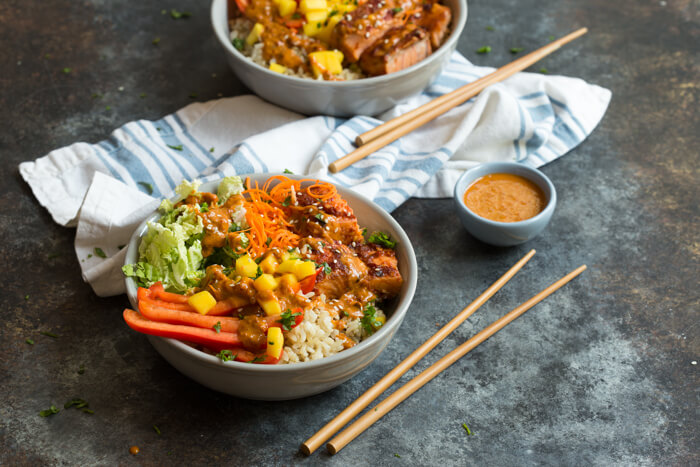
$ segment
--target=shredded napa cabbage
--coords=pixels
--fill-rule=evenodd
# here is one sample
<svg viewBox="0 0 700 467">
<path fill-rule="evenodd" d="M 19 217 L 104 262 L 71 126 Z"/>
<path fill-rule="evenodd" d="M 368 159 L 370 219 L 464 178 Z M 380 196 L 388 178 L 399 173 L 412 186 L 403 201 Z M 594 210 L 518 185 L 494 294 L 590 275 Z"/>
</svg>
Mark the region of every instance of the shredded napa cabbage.
<svg viewBox="0 0 700 467">
<path fill-rule="evenodd" d="M 159 220 L 147 223 L 148 229 L 139 246 L 139 262 L 121 267 L 126 276 L 134 278 L 141 287 L 149 287 L 160 280 L 167 291 L 182 293 L 199 284 L 205 273 L 201 241 L 203 234 L 203 225 L 201 219 L 186 204 L 175 209 L 173 202 L 166 199 L 160 204 L 159 211 L 162 215 Z M 218 191 L 218 196 L 222 204 L 230 196 L 240 193 L 244 189 L 240 177 L 227 177 L 221 180 Z M 197 190 L 201 182 L 195 180 L 191 182 L 184 181 L 174 190 L 178 195 L 175 199 L 175 204 Z"/>
</svg>

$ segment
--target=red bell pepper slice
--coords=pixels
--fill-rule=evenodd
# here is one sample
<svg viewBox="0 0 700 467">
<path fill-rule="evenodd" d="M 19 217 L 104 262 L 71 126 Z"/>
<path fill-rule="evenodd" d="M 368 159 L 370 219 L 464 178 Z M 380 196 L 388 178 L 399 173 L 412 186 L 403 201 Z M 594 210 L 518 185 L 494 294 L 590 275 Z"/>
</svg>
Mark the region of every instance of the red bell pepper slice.
<svg viewBox="0 0 700 467">
<path fill-rule="evenodd" d="M 189 325 L 206 329 L 212 329 L 219 323 L 220 327 L 219 332 L 226 332 L 237 333 L 239 322 L 238 318 L 203 315 L 196 312 L 176 310 L 161 306 L 148 300 L 143 300 L 139 302 L 139 310 L 144 317 L 152 321 L 164 323 Z"/>
<path fill-rule="evenodd" d="M 304 294 L 307 294 L 313 290 L 315 286 L 316 279 L 322 268 L 318 268 L 314 274 L 310 275 L 303 279 L 299 282 L 301 290 Z"/>
<path fill-rule="evenodd" d="M 173 303 L 182 303 L 186 304 L 189 297 L 184 295 L 168 292 L 165 291 L 163 286 L 161 282 L 157 282 L 151 286 L 149 290 L 151 291 L 153 297 L 156 298 Z"/>
<path fill-rule="evenodd" d="M 212 349 L 218 350 L 237 347 L 242 345 L 237 334 L 229 332 L 216 332 L 212 329 L 206 329 L 184 325 L 180 325 L 151 321 L 147 319 L 139 313 L 130 309 L 125 309 L 123 313 L 124 319 L 129 326 L 136 331 L 146 334 L 177 339 L 200 344 Z"/>
<path fill-rule="evenodd" d="M 244 13 L 248 5 L 248 1 L 246 0 L 234 0 L 237 6 L 241 13 Z M 231 15 L 229 15 L 229 18 L 231 18 Z M 230 1 L 229 4 L 230 6 Z"/>
</svg>

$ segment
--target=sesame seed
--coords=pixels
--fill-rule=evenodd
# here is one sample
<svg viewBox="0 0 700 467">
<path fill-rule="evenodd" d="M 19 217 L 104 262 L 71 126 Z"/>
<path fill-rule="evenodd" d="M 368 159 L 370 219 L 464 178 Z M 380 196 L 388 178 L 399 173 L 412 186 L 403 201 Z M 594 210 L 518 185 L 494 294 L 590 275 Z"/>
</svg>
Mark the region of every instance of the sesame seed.
<svg viewBox="0 0 700 467">
<path fill-rule="evenodd" d="M 369 38 L 370 37 L 370 33 L 368 32 L 366 32 L 364 36 L 365 38 Z"/>
</svg>

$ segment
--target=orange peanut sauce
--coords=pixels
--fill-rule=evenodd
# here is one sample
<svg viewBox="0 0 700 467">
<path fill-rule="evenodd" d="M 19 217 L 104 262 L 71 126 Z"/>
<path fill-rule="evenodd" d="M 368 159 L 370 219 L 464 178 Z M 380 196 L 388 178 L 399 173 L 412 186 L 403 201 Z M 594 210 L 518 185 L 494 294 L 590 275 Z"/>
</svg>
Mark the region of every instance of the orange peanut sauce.
<svg viewBox="0 0 700 467">
<path fill-rule="evenodd" d="M 541 212 L 545 207 L 547 202 L 544 193 L 541 188 L 531 181 L 518 175 L 503 173 L 496 173 L 487 175 L 476 180 L 465 191 L 463 199 L 468 209 L 481 217 L 498 222 L 516 222 L 532 218 Z"/>
</svg>

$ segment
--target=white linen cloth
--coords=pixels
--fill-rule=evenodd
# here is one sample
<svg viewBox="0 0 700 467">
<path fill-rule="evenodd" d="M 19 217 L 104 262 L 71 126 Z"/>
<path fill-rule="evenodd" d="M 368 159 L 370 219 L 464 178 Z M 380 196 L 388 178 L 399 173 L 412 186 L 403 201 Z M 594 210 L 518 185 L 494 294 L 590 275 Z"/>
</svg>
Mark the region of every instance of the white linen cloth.
<svg viewBox="0 0 700 467">
<path fill-rule="evenodd" d="M 75 249 L 85 279 L 101 297 L 124 293 L 122 270 L 126 245 L 135 228 L 182 179 L 214 180 L 228 175 L 289 170 L 330 181 L 357 190 L 390 212 L 410 197 L 448 197 L 462 171 L 486 161 L 516 161 L 536 167 L 560 157 L 583 141 L 601 120 L 610 99 L 611 91 L 575 78 L 528 73 L 520 73 L 485 90 L 481 94 L 336 175 L 328 172 L 327 165 L 353 149 L 352 142 L 358 134 L 490 72 L 494 69 L 474 66 L 456 52 L 437 80 L 423 92 L 376 118 L 358 116 L 348 120 L 326 116 L 306 117 L 275 106 L 251 95 L 191 104 L 159 121 L 132 121 L 115 130 L 107 140 L 94 144 L 80 142 L 55 150 L 37 160 L 20 164 L 19 170 L 37 198 L 58 224 L 77 227 Z"/>
</svg>

